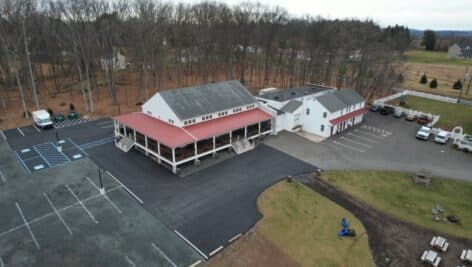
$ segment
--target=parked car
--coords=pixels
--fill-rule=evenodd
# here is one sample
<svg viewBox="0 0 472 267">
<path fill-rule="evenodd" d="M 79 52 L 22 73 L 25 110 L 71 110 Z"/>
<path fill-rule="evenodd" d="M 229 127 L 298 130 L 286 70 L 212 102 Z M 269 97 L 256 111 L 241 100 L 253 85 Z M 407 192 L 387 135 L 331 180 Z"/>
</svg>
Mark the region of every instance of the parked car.
<svg viewBox="0 0 472 267">
<path fill-rule="evenodd" d="M 57 113 L 54 117 L 54 121 L 57 123 L 58 122 L 64 121 L 65 120 L 65 116 L 61 113 Z"/>
<path fill-rule="evenodd" d="M 419 116 L 417 120 L 418 124 L 424 125 L 429 123 L 433 120 L 431 118 L 426 115 L 422 115 L 420 116 Z"/>
<path fill-rule="evenodd" d="M 53 126 L 53 122 L 52 124 L 50 113 L 45 110 L 38 110 L 32 112 L 33 123 L 38 127 L 45 129 L 52 128 Z"/>
<path fill-rule="evenodd" d="M 72 120 L 80 118 L 79 117 L 79 115 L 74 111 L 69 111 L 68 116 L 67 114 L 68 119 Z"/>
<path fill-rule="evenodd" d="M 425 140 L 429 140 L 431 134 L 432 128 L 426 126 L 422 126 L 418 131 L 416 135 L 417 140 L 418 139 Z"/>
<path fill-rule="evenodd" d="M 405 116 L 405 120 L 410 121 L 415 121 L 416 119 L 416 115 L 412 113 L 407 113 Z"/>
<path fill-rule="evenodd" d="M 457 148 L 464 151 L 468 152 L 472 152 L 472 136 L 468 135 L 467 135 L 457 144 Z"/>
<path fill-rule="evenodd" d="M 379 111 L 381 108 L 381 106 L 376 104 L 375 104 L 371 106 L 370 107 L 370 111 L 375 112 Z"/>
<path fill-rule="evenodd" d="M 393 114 L 394 117 L 397 118 L 401 118 L 404 114 L 404 112 L 399 109 L 395 109 L 394 113 Z"/>
<path fill-rule="evenodd" d="M 440 132 L 435 135 L 434 142 L 441 144 L 446 144 L 449 140 L 450 136 L 451 136 L 449 132 L 441 130 Z"/>
<path fill-rule="evenodd" d="M 393 114 L 395 110 L 393 107 L 387 106 L 385 106 L 381 108 L 380 112 L 382 115 L 386 115 Z"/>
</svg>

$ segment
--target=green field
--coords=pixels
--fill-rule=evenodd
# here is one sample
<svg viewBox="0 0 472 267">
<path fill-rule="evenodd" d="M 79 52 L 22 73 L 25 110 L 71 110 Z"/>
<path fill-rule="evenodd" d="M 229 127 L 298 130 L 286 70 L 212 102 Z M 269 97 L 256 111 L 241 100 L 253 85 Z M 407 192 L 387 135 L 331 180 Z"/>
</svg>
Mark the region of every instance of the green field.
<svg viewBox="0 0 472 267">
<path fill-rule="evenodd" d="M 290 183 L 282 181 L 266 190 L 258 200 L 258 207 L 265 217 L 257 224 L 257 228 L 266 237 L 280 248 L 291 258 L 302 266 L 347 266 L 346 262 L 351 266 L 375 266 L 368 244 L 368 237 L 361 223 L 348 211 L 301 184 L 294 182 Z M 341 227 L 340 222 L 342 217 L 346 217 L 351 225 L 356 231 L 358 237 L 340 239 L 337 234 Z"/>
<path fill-rule="evenodd" d="M 472 183 L 458 180 L 434 178 L 433 185 L 429 188 L 425 188 L 415 185 L 411 181 L 410 174 L 406 173 L 383 171 L 330 171 L 323 174 L 323 179 L 340 189 L 384 212 L 396 217 L 434 230 L 461 237 L 468 238 L 472 238 Z M 461 219 L 461 224 L 457 224 L 437 222 L 432 220 L 432 209 L 436 204 L 440 204 L 444 209 L 446 214 L 451 214 L 457 216 Z"/>
<path fill-rule="evenodd" d="M 405 52 L 405 61 L 416 63 L 435 64 L 461 65 L 466 66 L 472 66 L 472 60 L 453 59 L 447 57 L 447 53 L 442 51 L 437 51 L 415 50 L 410 50 Z"/>
<path fill-rule="evenodd" d="M 436 115 L 440 115 L 439 123 L 435 126 L 445 129 L 452 130 L 456 126 L 463 126 L 465 133 L 472 133 L 472 106 L 461 105 L 439 101 L 410 95 L 405 98 L 406 103 L 405 107 L 411 109 L 433 114 Z"/>
</svg>

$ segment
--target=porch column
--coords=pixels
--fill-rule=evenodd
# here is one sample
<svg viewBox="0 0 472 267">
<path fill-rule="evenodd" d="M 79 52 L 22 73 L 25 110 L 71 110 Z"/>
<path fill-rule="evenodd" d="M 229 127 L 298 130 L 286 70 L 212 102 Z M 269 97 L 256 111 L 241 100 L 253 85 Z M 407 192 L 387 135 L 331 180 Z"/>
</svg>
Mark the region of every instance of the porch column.
<svg viewBox="0 0 472 267">
<path fill-rule="evenodd" d="M 175 175 L 177 172 L 177 168 L 175 160 L 175 148 L 172 148 L 172 171 Z"/>
<path fill-rule="evenodd" d="M 216 157 L 216 150 L 215 152 L 216 148 L 216 138 L 217 137 L 213 136 L 213 157 Z"/>
<path fill-rule="evenodd" d="M 115 145 L 117 145 L 118 141 L 117 139 L 119 134 L 119 128 L 118 124 L 119 125 L 117 121 L 115 120 L 113 121 L 114 125 L 114 138 L 115 136 L 114 141 Z"/>
<path fill-rule="evenodd" d="M 148 150 L 148 139 L 147 135 L 144 136 L 145 140 L 145 149 L 146 147 L 145 151 L 145 155 L 148 156 L 149 155 Z"/>
<path fill-rule="evenodd" d="M 261 133 L 261 123 L 259 120 L 258 127 L 258 135 L 262 134 Z"/>
<path fill-rule="evenodd" d="M 123 126 L 124 132 L 124 136 L 127 137 L 128 137 L 127 134 L 127 128 L 124 124 Z"/>
<path fill-rule="evenodd" d="M 160 147 L 160 143 L 161 142 L 157 141 L 157 152 L 159 156 L 158 159 L 158 164 L 161 164 L 161 160 L 160 155 L 161 157 Z"/>
<path fill-rule="evenodd" d="M 137 130 L 133 129 L 133 137 L 135 143 L 136 141 L 136 131 Z"/>
<path fill-rule="evenodd" d="M 198 148 L 197 141 L 194 142 L 195 157 L 197 157 L 198 153 Z M 195 158 L 194 163 L 195 166 L 199 166 L 200 164 L 200 160 L 199 162 L 198 158 Z"/>
<path fill-rule="evenodd" d="M 232 129 L 229 133 L 229 143 L 232 144 Z M 230 147 L 229 146 L 228 151 L 231 151 L 232 149 L 232 147 Z"/>
<path fill-rule="evenodd" d="M 248 138 L 247 137 L 247 126 L 245 126 L 244 130 L 245 128 L 244 135 L 244 139 Z"/>
</svg>

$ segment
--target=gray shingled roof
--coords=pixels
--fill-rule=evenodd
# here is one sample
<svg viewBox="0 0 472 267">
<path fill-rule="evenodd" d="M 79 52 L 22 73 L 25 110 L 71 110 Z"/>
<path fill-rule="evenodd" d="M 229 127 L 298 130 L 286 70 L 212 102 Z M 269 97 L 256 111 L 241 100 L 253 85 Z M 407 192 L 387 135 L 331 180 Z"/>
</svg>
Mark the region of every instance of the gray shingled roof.
<svg viewBox="0 0 472 267">
<path fill-rule="evenodd" d="M 295 100 L 291 100 L 280 109 L 281 111 L 285 112 L 292 113 L 298 109 L 303 103 L 301 101 Z"/>
<path fill-rule="evenodd" d="M 276 91 L 269 92 L 259 96 L 261 98 L 262 98 L 279 101 L 282 102 L 307 95 L 315 94 L 324 91 L 334 89 L 332 88 L 323 86 L 311 85 L 307 85 L 301 87 L 285 89 Z"/>
<path fill-rule="evenodd" d="M 160 94 L 165 101 L 180 120 L 184 120 L 203 115 L 229 109 L 240 106 L 256 103 L 256 100 L 253 96 L 239 81 L 234 80 L 232 81 L 228 81 L 197 86 L 170 90 L 160 92 Z"/>
<path fill-rule="evenodd" d="M 326 94 L 316 97 L 316 100 L 329 111 L 331 112 L 335 112 L 340 110 L 344 108 L 345 106 L 344 102 L 337 97 L 332 93 L 326 93 Z"/>
<path fill-rule="evenodd" d="M 332 93 L 327 93 L 321 96 L 316 97 L 317 101 L 327 109 L 331 112 L 335 112 L 340 110 L 346 107 L 346 106 L 350 106 L 364 101 L 363 97 L 354 90 L 350 88 L 349 89 L 339 90 Z"/>
</svg>

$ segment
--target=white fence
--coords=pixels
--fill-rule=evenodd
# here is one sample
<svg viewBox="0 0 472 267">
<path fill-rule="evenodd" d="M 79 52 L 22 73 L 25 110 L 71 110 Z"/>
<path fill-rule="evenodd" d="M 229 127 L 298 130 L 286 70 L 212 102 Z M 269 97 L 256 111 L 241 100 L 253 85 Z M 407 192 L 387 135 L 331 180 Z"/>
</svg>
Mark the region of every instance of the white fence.
<svg viewBox="0 0 472 267">
<path fill-rule="evenodd" d="M 446 102 L 456 104 L 458 103 L 458 99 L 449 97 L 443 96 L 427 93 L 420 92 L 407 90 L 403 90 L 399 92 L 379 99 L 378 99 L 374 101 L 374 104 L 378 104 L 387 102 L 400 97 L 403 96 L 409 95 L 421 97 L 434 100 Z"/>
</svg>

